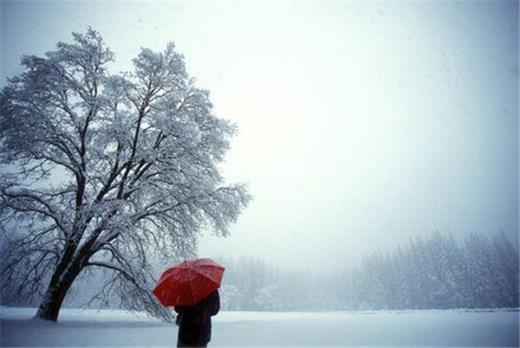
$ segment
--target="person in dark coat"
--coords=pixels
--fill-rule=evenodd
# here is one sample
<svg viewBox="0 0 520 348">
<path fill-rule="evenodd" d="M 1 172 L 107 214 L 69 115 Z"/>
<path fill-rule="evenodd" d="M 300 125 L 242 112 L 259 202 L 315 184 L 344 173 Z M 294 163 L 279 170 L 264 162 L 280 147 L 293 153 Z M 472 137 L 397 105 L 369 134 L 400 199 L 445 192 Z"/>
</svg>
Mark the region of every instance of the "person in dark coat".
<svg viewBox="0 0 520 348">
<path fill-rule="evenodd" d="M 210 294 L 205 298 L 193 306 L 175 306 L 174 309 L 178 314 L 177 321 L 176 321 L 179 326 L 177 347 L 206 347 L 211 338 L 211 317 L 217 314 L 220 308 L 220 299 L 218 289 Z"/>
</svg>

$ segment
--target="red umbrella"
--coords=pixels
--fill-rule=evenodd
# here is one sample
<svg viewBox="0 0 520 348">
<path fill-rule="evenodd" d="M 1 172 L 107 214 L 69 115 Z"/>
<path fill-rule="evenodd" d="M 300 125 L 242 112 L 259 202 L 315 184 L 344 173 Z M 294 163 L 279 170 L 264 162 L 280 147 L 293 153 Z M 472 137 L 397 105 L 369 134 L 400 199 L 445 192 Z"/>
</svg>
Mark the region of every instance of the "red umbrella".
<svg viewBox="0 0 520 348">
<path fill-rule="evenodd" d="M 156 286 L 152 292 L 164 306 L 190 306 L 195 304 L 220 287 L 225 268 L 208 258 L 201 259 L 187 260 L 163 272 Z"/>
</svg>

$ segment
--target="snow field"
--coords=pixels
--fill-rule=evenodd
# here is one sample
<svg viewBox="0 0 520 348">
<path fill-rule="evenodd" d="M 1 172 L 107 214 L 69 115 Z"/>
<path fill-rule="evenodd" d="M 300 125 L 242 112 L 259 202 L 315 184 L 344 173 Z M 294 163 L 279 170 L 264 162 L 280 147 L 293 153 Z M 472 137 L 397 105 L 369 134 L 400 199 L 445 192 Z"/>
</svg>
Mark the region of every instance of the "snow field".
<svg viewBox="0 0 520 348">
<path fill-rule="evenodd" d="M 519 310 L 491 310 L 487 311 L 449 310 L 431 310 L 425 311 L 320 312 L 220 312 L 213 320 L 213 336 L 209 346 L 443 346 L 518 346 L 519 338 L 518 332 Z M 0 345 L 8 346 L 176 346 L 177 329 L 175 325 L 163 323 L 144 314 L 117 310 L 91 310 L 63 309 L 58 324 L 29 319 L 35 314 L 35 308 L 16 308 L 0 307 L 1 325 Z"/>
</svg>

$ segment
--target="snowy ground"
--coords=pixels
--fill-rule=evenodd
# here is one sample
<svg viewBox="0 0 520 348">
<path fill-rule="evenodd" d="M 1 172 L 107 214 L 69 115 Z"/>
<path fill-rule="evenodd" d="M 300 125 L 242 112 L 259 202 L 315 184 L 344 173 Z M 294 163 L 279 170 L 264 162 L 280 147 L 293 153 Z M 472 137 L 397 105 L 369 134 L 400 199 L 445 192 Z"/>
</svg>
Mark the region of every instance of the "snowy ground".
<svg viewBox="0 0 520 348">
<path fill-rule="evenodd" d="M 250 312 L 222 312 L 214 318 L 212 346 L 327 346 L 331 345 L 372 346 L 518 346 L 519 340 L 518 328 L 519 310 L 482 311 L 448 310 L 444 311 L 400 311 L 296 313 Z M 0 342 L 2 346 L 176 346 L 177 328 L 140 314 L 134 314 L 123 311 L 109 310 L 104 311 L 63 309 L 58 325 L 29 319 L 36 313 L 34 309 L 25 309 L 0 307 L 1 321 L 1 331 Z"/>
</svg>

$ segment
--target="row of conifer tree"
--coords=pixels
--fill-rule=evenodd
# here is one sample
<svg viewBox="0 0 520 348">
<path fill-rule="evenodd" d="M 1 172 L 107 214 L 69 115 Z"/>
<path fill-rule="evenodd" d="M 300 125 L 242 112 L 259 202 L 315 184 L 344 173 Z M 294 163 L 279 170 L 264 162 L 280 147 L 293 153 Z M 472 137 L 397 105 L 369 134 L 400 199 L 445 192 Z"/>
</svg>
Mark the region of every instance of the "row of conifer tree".
<svg viewBox="0 0 520 348">
<path fill-rule="evenodd" d="M 232 259 L 224 258 L 220 259 L 227 267 L 225 281 L 221 292 L 223 308 L 231 310 L 326 310 L 427 309 L 468 308 L 500 308 L 519 307 L 519 250 L 501 233 L 489 238 L 479 234 L 470 234 L 463 240 L 457 240 L 451 236 L 436 232 L 425 238 L 417 238 L 389 253 L 374 253 L 365 257 L 359 265 L 334 274 L 321 275 L 317 274 L 311 275 L 305 271 L 290 271 L 278 269 L 259 259 L 247 258 Z"/>
</svg>

